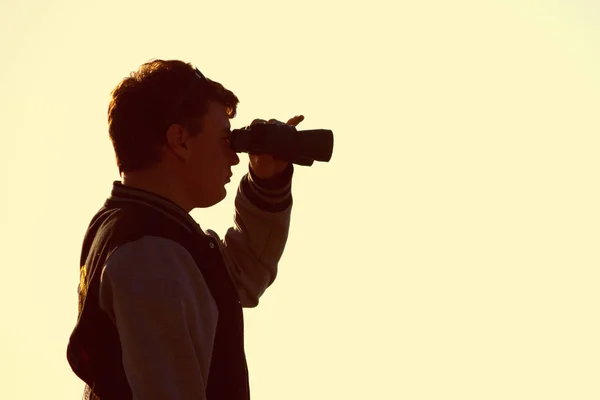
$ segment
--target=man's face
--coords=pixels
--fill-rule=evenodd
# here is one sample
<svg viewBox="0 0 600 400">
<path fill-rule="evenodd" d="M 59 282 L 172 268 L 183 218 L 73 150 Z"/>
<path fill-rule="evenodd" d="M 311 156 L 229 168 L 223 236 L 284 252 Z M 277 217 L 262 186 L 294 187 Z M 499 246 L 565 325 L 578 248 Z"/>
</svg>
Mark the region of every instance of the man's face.
<svg viewBox="0 0 600 400">
<path fill-rule="evenodd" d="M 196 207 L 209 207 L 223 200 L 226 195 L 225 185 L 229 182 L 232 174 L 231 167 L 240 163 L 237 155 L 231 148 L 229 143 L 230 133 L 230 122 L 224 106 L 216 102 L 211 101 L 207 112 L 203 119 L 203 130 L 198 134 L 190 138 L 188 142 L 191 155 L 188 166 L 188 188 L 189 194 Z"/>
</svg>

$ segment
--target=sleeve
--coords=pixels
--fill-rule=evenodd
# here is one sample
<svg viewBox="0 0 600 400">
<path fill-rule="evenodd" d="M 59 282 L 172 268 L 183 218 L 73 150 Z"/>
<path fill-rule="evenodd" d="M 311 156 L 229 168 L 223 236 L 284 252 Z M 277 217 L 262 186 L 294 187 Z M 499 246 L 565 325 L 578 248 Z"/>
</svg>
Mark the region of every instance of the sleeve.
<svg viewBox="0 0 600 400">
<path fill-rule="evenodd" d="M 217 239 L 230 276 L 236 288 L 243 307 L 257 307 L 260 297 L 276 278 L 279 261 L 283 253 L 288 237 L 292 204 L 291 190 L 293 171 L 293 164 L 290 163 L 285 171 L 278 177 L 268 180 L 259 179 L 251 171 L 243 177 L 236 194 L 235 203 L 234 225 L 228 230 L 222 241 L 214 231 L 209 230 L 207 233 Z"/>
<path fill-rule="evenodd" d="M 204 280 L 191 255 L 179 243 L 163 238 L 148 236 L 122 246 L 109 258 L 102 272 L 100 288 L 100 305 L 116 325 L 121 343 L 124 369 L 135 399 L 154 400 L 170 400 L 205 399 L 207 382 L 218 315 L 216 305 Z"/>
</svg>

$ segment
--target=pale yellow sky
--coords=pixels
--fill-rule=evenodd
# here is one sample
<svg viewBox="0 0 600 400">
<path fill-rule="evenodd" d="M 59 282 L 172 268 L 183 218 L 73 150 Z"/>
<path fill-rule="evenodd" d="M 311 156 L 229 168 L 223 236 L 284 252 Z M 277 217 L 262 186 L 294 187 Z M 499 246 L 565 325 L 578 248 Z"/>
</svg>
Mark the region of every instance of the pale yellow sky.
<svg viewBox="0 0 600 400">
<path fill-rule="evenodd" d="M 253 399 L 396 399 L 409 400 L 600 399 L 599 290 L 600 176 L 600 6 L 592 0 L 387 1 L 349 2 L 305 1 L 150 2 L 0 1 L 0 119 L 3 140 L 0 149 L 0 178 L 4 188 L 0 206 L 0 316 L 0 399 L 78 399 L 84 386 L 71 372 L 64 356 L 68 337 L 76 318 L 76 290 L 82 233 L 118 177 L 107 132 L 106 112 L 110 90 L 136 66 L 152 58 L 177 58 L 195 63 L 206 75 L 233 90 L 242 99 L 234 128 L 259 117 L 285 119 L 301 112 L 307 117 L 300 127 L 333 129 L 336 141 L 332 162 L 296 169 L 291 233 L 278 278 L 256 309 L 246 311 L 246 339 Z M 211 209 L 191 212 L 202 226 L 223 233 L 232 220 L 233 192 L 246 167 L 244 157 L 224 202 Z"/>
</svg>

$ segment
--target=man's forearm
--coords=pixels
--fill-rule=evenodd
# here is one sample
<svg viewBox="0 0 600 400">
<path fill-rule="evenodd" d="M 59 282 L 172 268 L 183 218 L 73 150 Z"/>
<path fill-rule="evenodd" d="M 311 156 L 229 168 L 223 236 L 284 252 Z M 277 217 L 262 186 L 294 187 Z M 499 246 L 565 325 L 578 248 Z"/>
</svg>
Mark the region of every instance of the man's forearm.
<svg viewBox="0 0 600 400">
<path fill-rule="evenodd" d="M 277 276 L 278 264 L 286 245 L 289 229 L 292 205 L 291 182 L 294 167 L 290 166 L 277 180 L 262 181 L 252 177 L 252 173 L 247 174 L 242 180 L 235 201 L 235 207 L 234 226 L 228 230 L 221 244 L 221 250 L 228 269 L 244 307 L 253 307 L 257 305 L 260 297 Z M 210 231 L 211 235 L 216 236 L 214 232 Z"/>
</svg>

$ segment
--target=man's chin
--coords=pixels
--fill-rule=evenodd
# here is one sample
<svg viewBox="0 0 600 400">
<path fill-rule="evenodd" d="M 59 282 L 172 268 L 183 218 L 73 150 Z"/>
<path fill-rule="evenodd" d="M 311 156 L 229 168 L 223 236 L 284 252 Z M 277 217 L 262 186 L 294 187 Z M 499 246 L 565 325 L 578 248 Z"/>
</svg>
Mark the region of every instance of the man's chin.
<svg viewBox="0 0 600 400">
<path fill-rule="evenodd" d="M 223 186 L 221 191 L 220 194 L 220 195 L 214 204 L 218 204 L 219 203 L 225 199 L 227 195 L 227 190 L 225 186 Z"/>
<path fill-rule="evenodd" d="M 227 194 L 226 188 L 224 186 L 218 196 L 216 195 L 209 199 L 206 198 L 202 200 L 197 207 L 200 208 L 208 208 L 213 206 L 219 203 L 225 199 Z"/>
</svg>

